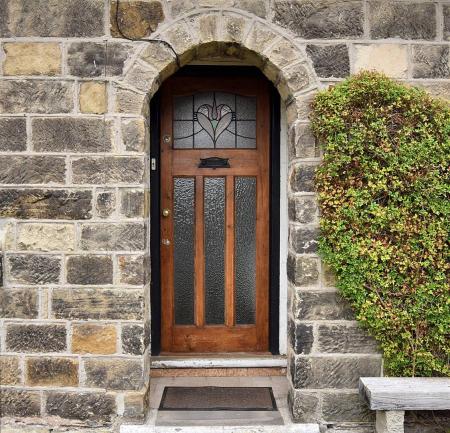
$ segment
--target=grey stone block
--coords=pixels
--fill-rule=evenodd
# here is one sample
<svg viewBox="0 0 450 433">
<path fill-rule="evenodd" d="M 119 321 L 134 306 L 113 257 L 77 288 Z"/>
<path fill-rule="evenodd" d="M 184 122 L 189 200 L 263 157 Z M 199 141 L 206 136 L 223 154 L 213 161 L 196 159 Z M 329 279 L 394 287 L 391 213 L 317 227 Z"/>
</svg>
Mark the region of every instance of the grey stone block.
<svg viewBox="0 0 450 433">
<path fill-rule="evenodd" d="M 141 119 L 122 119 L 122 139 L 125 150 L 131 152 L 143 152 L 147 143 L 146 134 L 146 127 L 144 121 Z"/>
<path fill-rule="evenodd" d="M 312 257 L 305 257 L 289 255 L 287 262 L 287 269 L 288 279 L 293 283 L 299 286 L 315 285 L 318 283 L 319 273 L 319 259 Z"/>
<path fill-rule="evenodd" d="M 313 253 L 317 252 L 318 248 L 318 242 L 320 233 L 318 228 L 308 228 L 290 227 L 290 234 L 291 242 L 292 246 L 297 253 Z"/>
<path fill-rule="evenodd" d="M 120 251 L 133 251 L 145 249 L 145 228 L 143 223 L 119 223 L 115 224 L 109 223 L 98 223 L 96 224 L 84 224 L 81 228 L 81 247 L 83 250 Z"/>
<path fill-rule="evenodd" d="M 450 78 L 450 47 L 447 45 L 431 45 L 427 46 L 423 45 L 417 45 L 413 47 L 413 56 L 412 60 L 413 66 L 413 78 Z"/>
<path fill-rule="evenodd" d="M 66 263 L 67 269 L 67 281 L 69 284 L 88 285 L 113 284 L 113 266 L 111 256 L 86 255 L 88 256 L 69 256 Z"/>
<path fill-rule="evenodd" d="M 40 415 L 40 393 L 38 392 L 9 389 L 1 389 L 0 396 L 0 417 L 32 417 Z"/>
<path fill-rule="evenodd" d="M 147 280 L 146 276 L 147 276 L 149 269 L 149 264 L 145 257 L 141 255 L 137 256 L 133 255 L 118 255 L 119 275 L 119 279 L 120 283 L 130 285 L 144 285 Z"/>
<path fill-rule="evenodd" d="M 144 328 L 142 325 L 123 325 L 122 328 L 122 349 L 123 353 L 134 355 L 141 355 L 144 353 L 145 349 L 148 344 L 148 341 L 144 341 L 145 337 Z"/>
<path fill-rule="evenodd" d="M 326 393 L 323 395 L 322 408 L 322 416 L 326 423 L 347 422 L 361 422 L 363 423 L 375 421 L 375 412 L 371 411 L 366 404 L 357 393 Z"/>
<path fill-rule="evenodd" d="M 308 0 L 300 0 L 294 1 L 276 1 L 274 22 L 290 30 L 300 37 L 311 39 L 348 38 L 363 35 L 363 8 L 362 1 L 354 0 L 319 0 L 312 2 Z"/>
<path fill-rule="evenodd" d="M 371 35 L 374 39 L 394 38 L 409 39 L 418 39 L 433 40 L 436 35 L 436 5 L 431 3 L 394 2 L 379 1 L 369 1 L 369 19 Z"/>
<path fill-rule="evenodd" d="M 61 219 L 68 220 L 79 219 L 83 220 L 91 218 L 91 207 L 92 195 L 91 191 L 67 190 L 29 189 L 0 189 L 0 216 L 24 219 Z"/>
<path fill-rule="evenodd" d="M 47 357 L 26 358 L 26 384 L 33 386 L 70 386 L 74 387 L 78 386 L 78 368 L 79 370 L 78 360 L 71 358 Z"/>
<path fill-rule="evenodd" d="M 448 426 L 450 426 L 450 410 L 445 410 L 439 411 L 435 410 L 433 411 L 405 411 L 404 418 L 404 427 L 406 433 L 448 433 Z"/>
<path fill-rule="evenodd" d="M 5 184 L 37 184 L 56 183 L 63 184 L 65 181 L 65 158 L 54 157 L 50 156 L 3 156 L 0 160 L 0 183 Z"/>
<path fill-rule="evenodd" d="M 319 411 L 319 406 L 320 404 L 318 395 L 311 393 L 304 392 L 300 390 L 290 389 L 288 395 L 288 404 L 294 421 L 300 423 L 316 423 L 320 420 Z"/>
<path fill-rule="evenodd" d="M 6 346 L 8 351 L 21 352 L 60 352 L 66 350 L 66 329 L 65 325 L 38 325 L 10 324 L 6 328 Z"/>
<path fill-rule="evenodd" d="M 2 288 L 0 291 L 0 318 L 16 318 L 29 319 L 36 318 L 38 314 L 38 295 L 36 289 L 8 289 Z"/>
<path fill-rule="evenodd" d="M 315 198 L 306 196 L 307 197 L 297 197 L 289 199 L 288 210 L 289 216 L 289 220 L 301 223 L 312 223 L 317 221 L 318 217 L 318 207 L 317 202 Z"/>
<path fill-rule="evenodd" d="M 293 170 L 290 177 L 290 185 L 293 192 L 314 192 L 315 190 L 314 181 L 316 166 L 306 165 L 296 165 Z"/>
<path fill-rule="evenodd" d="M 95 207 L 97 215 L 101 218 L 107 218 L 112 215 L 115 210 L 116 203 L 116 199 L 115 190 L 111 189 L 106 190 L 97 191 L 96 194 Z"/>
<path fill-rule="evenodd" d="M 121 201 L 121 214 L 129 218 L 133 218 L 144 217 L 145 205 L 145 192 L 142 190 L 133 190 L 125 189 L 120 191 Z"/>
<path fill-rule="evenodd" d="M 324 324 L 319 326 L 318 331 L 318 346 L 317 350 L 321 352 L 336 353 L 377 353 L 378 349 L 378 345 L 374 339 L 368 335 L 367 331 L 363 330 L 358 326 L 334 325 L 326 325 Z"/>
<path fill-rule="evenodd" d="M 73 108 L 73 83 L 65 81 L 27 80 L 4 80 L 0 81 L 0 114 L 7 113 L 36 113 L 40 114 L 47 113 L 51 114 L 56 113 L 69 113 Z"/>
<path fill-rule="evenodd" d="M 54 284 L 60 281 L 61 260 L 59 257 L 38 255 L 32 254 L 28 255 L 18 254 L 13 255 L 9 255 L 7 259 L 9 272 L 8 273 L 8 280 L 14 283 L 27 284 L 46 284 L 50 283 Z"/>
<path fill-rule="evenodd" d="M 310 126 L 307 124 L 297 124 L 290 130 L 289 137 L 289 154 L 290 158 L 316 158 L 320 156 L 320 151 Z"/>
<path fill-rule="evenodd" d="M 26 122 L 25 118 L 0 118 L 0 151 L 9 151 L 18 152 L 26 150 L 27 144 Z"/>
<path fill-rule="evenodd" d="M 54 317 L 58 319 L 97 320 L 140 320 L 143 318 L 144 306 L 144 299 L 142 290 L 91 289 L 53 289 L 52 305 Z"/>
<path fill-rule="evenodd" d="M 99 118 L 47 118 L 39 119 L 32 120 L 32 133 L 34 150 L 42 152 L 106 152 L 111 150 L 112 146 L 112 141 L 111 132 L 112 122 Z"/>
<path fill-rule="evenodd" d="M 297 291 L 294 296 L 293 309 L 295 317 L 300 320 L 352 320 L 354 316 L 350 306 L 337 292 L 324 292 L 302 291 Z"/>
<path fill-rule="evenodd" d="M 313 63 L 316 73 L 319 77 L 328 78 L 332 77 L 339 78 L 346 78 L 350 73 L 350 66 L 348 48 L 345 44 L 340 44 L 336 45 L 307 45 L 306 51 Z"/>
<path fill-rule="evenodd" d="M 288 335 L 290 343 L 292 348 L 296 354 L 309 354 L 312 348 L 314 340 L 313 330 L 313 326 L 308 324 L 298 323 L 292 320 L 289 320 L 288 331 Z"/>
<path fill-rule="evenodd" d="M 37 36 L 42 37 L 92 37 L 104 35 L 104 26 L 103 22 L 104 4 L 102 0 L 62 0 L 51 2 L 47 0 L 0 0 L 0 8 L 2 12 L 0 20 L 0 36 L 5 37 Z"/>
<path fill-rule="evenodd" d="M 69 46 L 68 53 L 68 69 L 70 75 L 85 77 L 112 76 L 117 76 L 123 73 L 124 64 L 128 57 L 132 52 L 132 45 L 115 42 L 102 43 L 92 42 L 74 42 Z"/>
<path fill-rule="evenodd" d="M 62 417 L 60 418 L 79 420 L 84 421 L 89 420 L 91 423 L 108 424 L 112 421 L 113 417 L 116 413 L 116 404 L 114 395 L 106 393 L 87 393 L 73 392 L 69 393 L 61 392 L 51 392 L 47 394 L 46 405 L 46 411 L 48 415 Z"/>
<path fill-rule="evenodd" d="M 443 28 L 444 36 L 444 40 L 450 40 L 450 5 L 445 5 L 444 3 L 443 8 L 443 14 L 444 30 Z"/>
</svg>

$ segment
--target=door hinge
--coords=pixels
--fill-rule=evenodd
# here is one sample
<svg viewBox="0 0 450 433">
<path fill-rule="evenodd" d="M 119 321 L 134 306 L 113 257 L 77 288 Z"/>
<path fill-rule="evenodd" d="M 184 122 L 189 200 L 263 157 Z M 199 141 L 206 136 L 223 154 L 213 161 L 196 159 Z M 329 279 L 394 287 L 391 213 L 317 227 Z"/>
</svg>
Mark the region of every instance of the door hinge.
<svg viewBox="0 0 450 433">
<path fill-rule="evenodd" d="M 157 170 L 156 158 L 151 158 L 151 170 L 153 171 Z"/>
</svg>

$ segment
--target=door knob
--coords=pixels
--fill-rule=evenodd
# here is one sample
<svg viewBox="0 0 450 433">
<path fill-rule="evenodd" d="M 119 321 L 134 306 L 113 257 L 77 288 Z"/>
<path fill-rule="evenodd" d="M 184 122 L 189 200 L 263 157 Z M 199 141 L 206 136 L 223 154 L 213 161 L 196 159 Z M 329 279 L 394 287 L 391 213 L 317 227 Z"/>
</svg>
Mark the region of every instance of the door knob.
<svg viewBox="0 0 450 433">
<path fill-rule="evenodd" d="M 164 209 L 163 209 L 162 213 L 163 217 L 168 217 L 170 214 L 170 210 L 166 208 Z"/>
<path fill-rule="evenodd" d="M 170 240 L 168 239 L 162 239 L 162 244 L 166 246 L 169 246 L 170 244 Z"/>
</svg>

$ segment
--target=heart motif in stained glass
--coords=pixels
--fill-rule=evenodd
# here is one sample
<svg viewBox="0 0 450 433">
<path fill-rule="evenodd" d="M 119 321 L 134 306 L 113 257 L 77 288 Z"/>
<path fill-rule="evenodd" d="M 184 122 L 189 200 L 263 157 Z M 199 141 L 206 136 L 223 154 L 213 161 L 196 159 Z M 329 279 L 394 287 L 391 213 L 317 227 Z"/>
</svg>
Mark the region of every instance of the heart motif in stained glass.
<svg viewBox="0 0 450 433">
<path fill-rule="evenodd" d="M 200 125 L 207 133 L 215 143 L 220 135 L 226 130 L 231 123 L 233 118 L 233 113 L 231 108 L 225 104 L 217 104 L 214 96 L 213 105 L 208 104 L 204 104 L 199 107 L 197 113 L 197 120 Z"/>
</svg>

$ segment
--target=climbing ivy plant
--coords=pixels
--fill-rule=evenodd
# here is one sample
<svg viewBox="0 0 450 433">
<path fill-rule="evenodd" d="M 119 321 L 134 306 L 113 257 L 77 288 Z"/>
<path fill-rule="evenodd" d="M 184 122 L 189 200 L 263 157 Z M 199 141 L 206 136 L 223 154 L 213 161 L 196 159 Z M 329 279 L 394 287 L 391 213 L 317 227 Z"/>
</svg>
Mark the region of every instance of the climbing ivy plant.
<svg viewBox="0 0 450 433">
<path fill-rule="evenodd" d="M 386 374 L 403 376 L 449 376 L 450 342 L 450 257 L 449 250 L 450 228 L 450 108 L 446 102 L 431 98 L 423 90 L 403 85 L 375 72 L 363 72 L 318 94 L 313 103 L 311 118 L 313 130 L 324 151 L 324 158 L 316 173 L 316 181 L 322 218 L 321 225 L 320 255 L 336 274 L 338 288 L 354 307 L 357 319 L 379 343 L 384 355 Z"/>
</svg>

